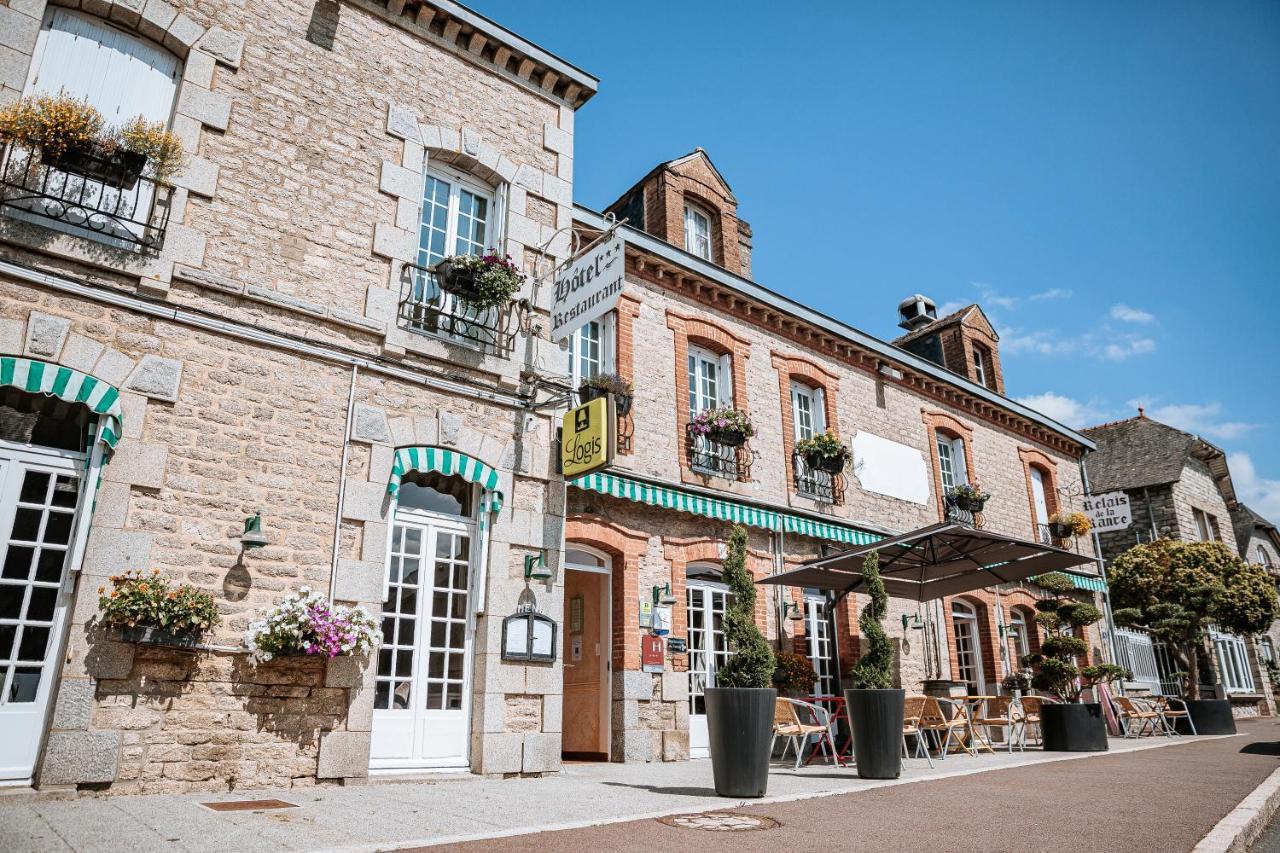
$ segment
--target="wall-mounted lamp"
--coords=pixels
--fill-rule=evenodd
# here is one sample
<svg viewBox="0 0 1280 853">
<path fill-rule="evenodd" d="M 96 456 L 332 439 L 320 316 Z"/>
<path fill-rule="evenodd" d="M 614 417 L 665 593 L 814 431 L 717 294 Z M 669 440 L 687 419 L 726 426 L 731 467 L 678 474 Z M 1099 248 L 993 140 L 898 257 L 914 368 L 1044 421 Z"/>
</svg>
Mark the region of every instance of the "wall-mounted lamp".
<svg viewBox="0 0 1280 853">
<path fill-rule="evenodd" d="M 670 583 L 667 583 L 661 586 L 656 585 L 652 587 L 652 600 L 654 605 L 672 606 L 676 604 L 677 600 L 671 590 Z"/>
<path fill-rule="evenodd" d="M 550 579 L 552 575 L 546 564 L 546 558 L 545 551 L 541 551 L 535 554 L 527 554 L 524 558 L 524 576 L 526 580 L 533 579 L 533 580 L 544 581 Z"/>
<path fill-rule="evenodd" d="M 804 621 L 804 614 L 800 604 L 793 602 L 784 602 L 783 617 L 795 621 Z"/>
<path fill-rule="evenodd" d="M 244 520 L 244 530 L 240 539 L 243 549 L 260 548 L 270 543 L 262 528 L 261 510 Z"/>
<path fill-rule="evenodd" d="M 904 614 L 901 617 L 902 627 L 905 632 L 909 628 L 913 630 L 923 630 L 924 625 L 920 618 L 919 614 L 912 615 Z"/>
</svg>

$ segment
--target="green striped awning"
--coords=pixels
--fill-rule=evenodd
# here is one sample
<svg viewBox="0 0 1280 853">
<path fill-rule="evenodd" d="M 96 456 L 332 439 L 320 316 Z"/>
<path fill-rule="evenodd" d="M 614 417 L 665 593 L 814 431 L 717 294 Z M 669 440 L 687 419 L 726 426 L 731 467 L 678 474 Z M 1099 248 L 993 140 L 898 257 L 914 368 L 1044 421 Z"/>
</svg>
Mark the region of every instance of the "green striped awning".
<svg viewBox="0 0 1280 853">
<path fill-rule="evenodd" d="M 13 386 L 28 392 L 53 396 L 70 403 L 82 403 L 99 416 L 98 438 L 111 450 L 115 447 L 121 434 L 122 410 L 118 389 L 102 380 L 67 367 L 30 359 L 6 356 L 0 358 L 0 386 Z"/>
<path fill-rule="evenodd" d="M 466 454 L 453 450 L 435 447 L 416 446 L 397 448 L 395 454 L 387 492 L 393 497 L 397 496 L 403 476 L 410 472 L 435 472 L 451 476 L 458 476 L 470 482 L 478 484 L 484 489 L 482 511 L 496 512 L 502 508 L 503 496 L 497 488 L 500 481 L 498 472 L 488 465 Z"/>
<path fill-rule="evenodd" d="M 1059 570 L 1060 573 L 1067 576 L 1073 583 L 1075 589 L 1099 592 L 1107 592 L 1107 586 L 1102 578 L 1096 576 L 1079 574 L 1069 571 Z M 1038 576 L 1029 579 L 1033 582 L 1038 581 Z"/>
<path fill-rule="evenodd" d="M 690 492 L 675 488 L 648 483 L 613 474 L 598 472 L 568 482 L 573 487 L 661 508 L 675 510 L 743 525 L 849 543 L 866 544 L 880 539 L 879 535 L 841 525 L 829 523 Z"/>
</svg>

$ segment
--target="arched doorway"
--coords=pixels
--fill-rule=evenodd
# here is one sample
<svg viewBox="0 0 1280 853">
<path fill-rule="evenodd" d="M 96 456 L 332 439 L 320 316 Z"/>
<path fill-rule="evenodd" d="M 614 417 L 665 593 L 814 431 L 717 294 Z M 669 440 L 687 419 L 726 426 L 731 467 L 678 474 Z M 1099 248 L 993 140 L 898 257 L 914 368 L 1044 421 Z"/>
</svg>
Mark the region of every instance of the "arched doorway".
<svg viewBox="0 0 1280 853">
<path fill-rule="evenodd" d="M 468 767 L 472 660 L 475 624 L 472 605 L 478 550 L 476 523 L 479 499 L 477 487 L 460 476 L 416 471 L 402 476 L 392 526 L 382 626 L 385 642 L 379 652 L 374 701 L 370 768 L 378 770 Z"/>
<path fill-rule="evenodd" d="M 718 565 L 710 563 L 690 563 L 686 570 L 686 587 L 689 665 L 690 739 L 690 758 L 709 757 L 709 742 L 704 695 L 706 687 L 715 687 L 715 671 L 728 660 L 729 652 L 723 624 L 725 610 L 730 597 L 728 587 L 723 583 L 722 570 Z"/>
<path fill-rule="evenodd" d="M 605 553 L 579 543 L 567 543 L 565 554 L 563 645 L 562 757 L 569 760 L 608 761 L 610 756 L 610 702 L 611 602 L 610 587 L 612 559 Z"/>
<path fill-rule="evenodd" d="M 957 681 L 966 682 L 970 695 L 980 695 L 984 693 L 985 683 L 977 608 L 968 602 L 956 598 L 952 603 L 952 620 L 957 670 L 954 676 Z"/>
</svg>

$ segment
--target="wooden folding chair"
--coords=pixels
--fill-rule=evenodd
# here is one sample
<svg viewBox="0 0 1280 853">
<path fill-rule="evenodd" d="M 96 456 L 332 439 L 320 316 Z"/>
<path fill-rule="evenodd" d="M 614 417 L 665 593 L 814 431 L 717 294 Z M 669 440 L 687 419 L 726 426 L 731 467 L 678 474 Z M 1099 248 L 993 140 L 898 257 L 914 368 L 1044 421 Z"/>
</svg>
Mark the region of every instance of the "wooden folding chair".
<svg viewBox="0 0 1280 853">
<path fill-rule="evenodd" d="M 964 735 L 968 728 L 968 721 L 962 706 L 945 699 L 930 696 L 926 696 L 924 706 L 917 725 L 922 732 L 932 733 L 940 751 L 940 758 L 945 758 L 953 737 L 957 746 L 969 751 L 969 747 L 965 745 Z M 953 711 L 949 717 L 943 710 L 943 702 Z"/>
<path fill-rule="evenodd" d="M 1124 737 L 1140 737 L 1146 734 L 1155 734 L 1158 727 L 1163 728 L 1163 721 L 1160 713 L 1152 708 L 1130 697 L 1124 696 L 1113 696 L 1112 700 L 1116 707 L 1118 717 Z"/>
<path fill-rule="evenodd" d="M 985 713 L 972 721 L 975 730 L 980 728 L 988 730 L 987 741 L 990 745 L 989 729 L 999 728 L 1002 732 L 1007 729 L 1007 743 L 1009 752 L 1013 751 L 1015 740 L 1015 733 L 1018 723 L 1017 717 L 1021 714 L 1016 702 L 1010 696 L 999 696 L 986 700 Z"/>
<path fill-rule="evenodd" d="M 1161 696 L 1153 698 L 1153 707 L 1159 714 L 1166 733 L 1171 736 L 1180 734 L 1176 728 L 1176 720 L 1185 718 L 1193 735 L 1197 734 L 1194 722 L 1189 713 L 1185 700 L 1177 697 Z M 1174 707 L 1173 703 L 1178 703 L 1178 707 Z"/>
<path fill-rule="evenodd" d="M 835 764 L 839 761 L 831 731 L 831 723 L 830 712 L 814 704 L 779 696 L 775 701 L 774 732 L 770 752 L 778 737 L 788 738 L 781 757 L 785 757 L 788 748 L 794 747 L 796 755 L 795 769 L 799 769 L 803 760 L 804 746 L 811 736 L 818 735 L 817 745 Z M 799 708 L 804 708 L 815 722 L 804 722 L 799 715 Z M 831 746 L 831 752 L 827 753 L 827 745 Z"/>
<path fill-rule="evenodd" d="M 904 757 L 925 757 L 932 769 L 934 765 L 924 740 L 924 734 L 920 726 L 920 720 L 924 712 L 927 696 L 908 696 L 905 701 L 904 710 L 904 721 L 902 743 Z M 916 747 L 914 756 L 907 747 L 907 739 L 908 735 L 914 736 Z"/>
</svg>

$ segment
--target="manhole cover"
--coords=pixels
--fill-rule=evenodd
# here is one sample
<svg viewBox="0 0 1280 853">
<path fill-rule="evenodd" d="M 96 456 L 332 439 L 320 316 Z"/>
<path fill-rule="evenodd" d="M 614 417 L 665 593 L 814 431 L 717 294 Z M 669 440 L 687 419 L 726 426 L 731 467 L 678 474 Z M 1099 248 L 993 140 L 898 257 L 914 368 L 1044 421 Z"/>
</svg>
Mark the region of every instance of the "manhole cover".
<svg viewBox="0 0 1280 853">
<path fill-rule="evenodd" d="M 293 808 L 298 808 L 296 804 L 277 799 L 261 799 L 253 800 L 207 802 L 199 804 L 214 811 L 224 812 L 237 811 L 254 811 Z"/>
<path fill-rule="evenodd" d="M 662 823 L 679 828 L 726 832 L 749 831 L 771 829 L 779 826 L 779 822 L 771 818 L 762 816 L 730 813 L 701 813 L 670 816 L 657 819 Z"/>
</svg>

